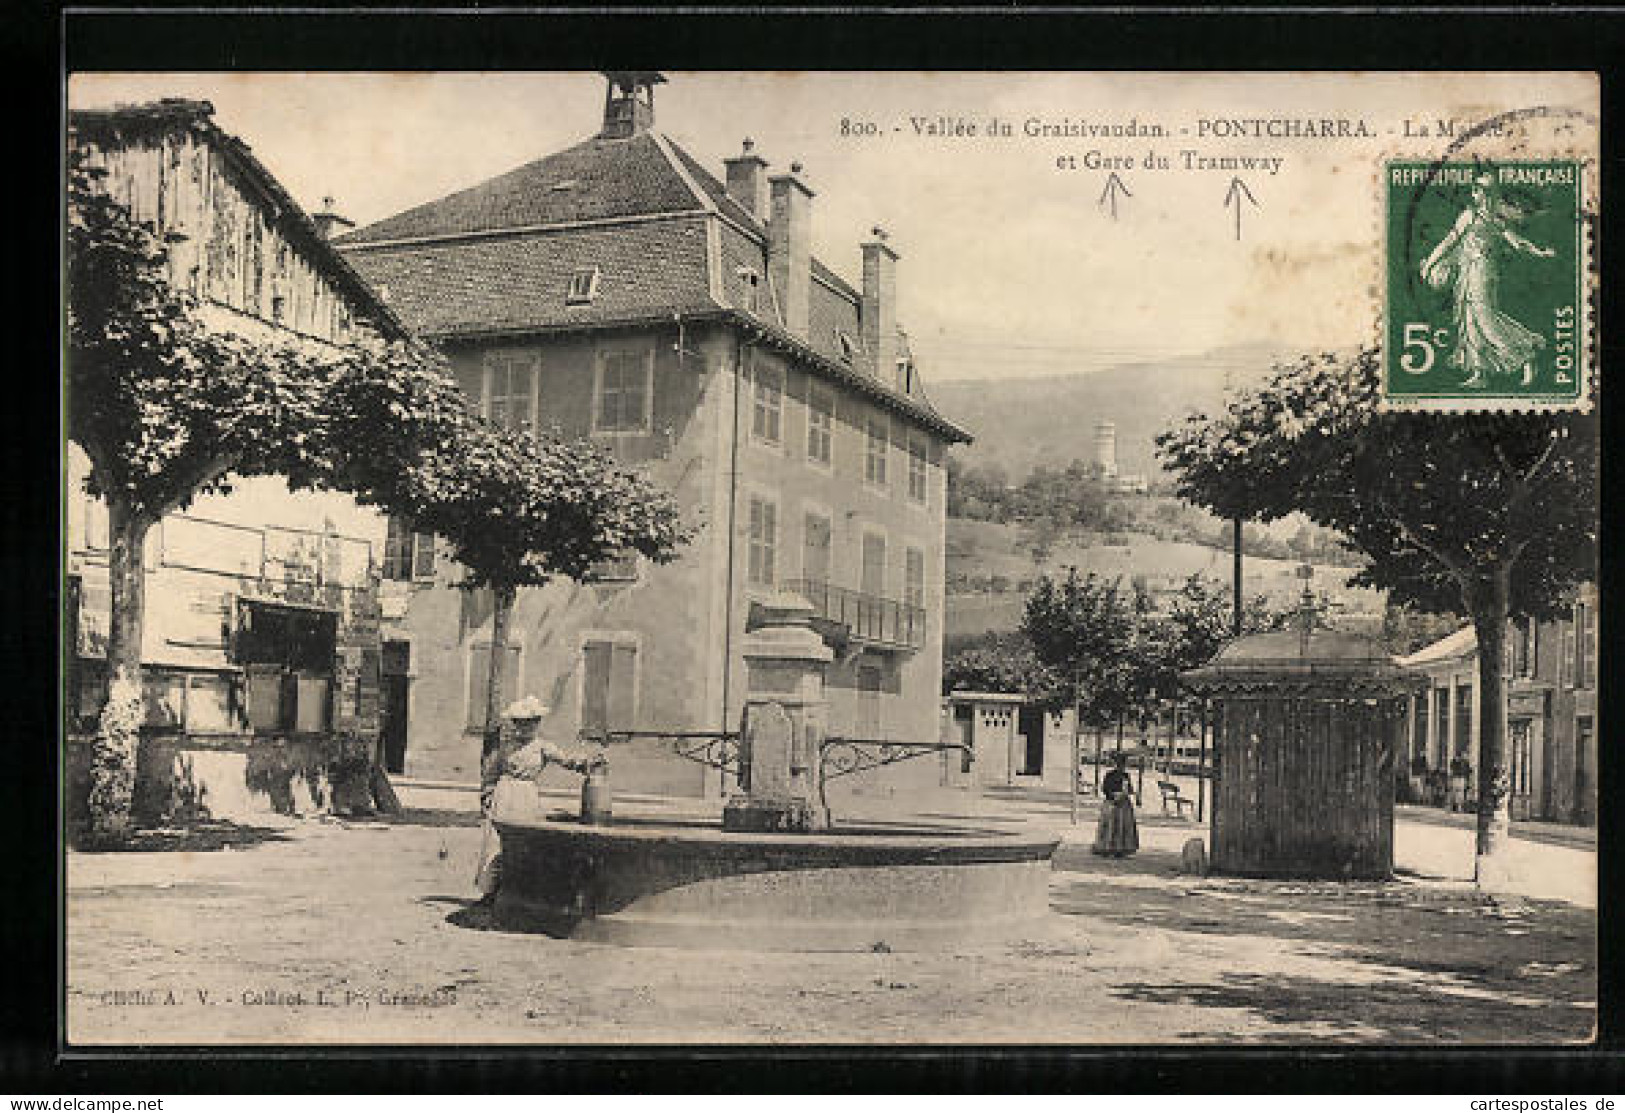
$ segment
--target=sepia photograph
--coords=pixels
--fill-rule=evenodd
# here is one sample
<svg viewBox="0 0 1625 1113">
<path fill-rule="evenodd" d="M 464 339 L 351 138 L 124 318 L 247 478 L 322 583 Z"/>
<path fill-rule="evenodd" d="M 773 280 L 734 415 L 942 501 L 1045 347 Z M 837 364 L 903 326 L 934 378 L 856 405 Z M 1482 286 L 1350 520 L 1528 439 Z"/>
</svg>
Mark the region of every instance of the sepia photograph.
<svg viewBox="0 0 1625 1113">
<path fill-rule="evenodd" d="M 685 1045 L 1586 1048 L 1598 1037 L 1599 606 L 1600 75 L 1588 72 L 1176 72 L 701 70 L 341 71 L 71 71 L 64 86 L 61 771 L 64 1048 Z"/>
</svg>

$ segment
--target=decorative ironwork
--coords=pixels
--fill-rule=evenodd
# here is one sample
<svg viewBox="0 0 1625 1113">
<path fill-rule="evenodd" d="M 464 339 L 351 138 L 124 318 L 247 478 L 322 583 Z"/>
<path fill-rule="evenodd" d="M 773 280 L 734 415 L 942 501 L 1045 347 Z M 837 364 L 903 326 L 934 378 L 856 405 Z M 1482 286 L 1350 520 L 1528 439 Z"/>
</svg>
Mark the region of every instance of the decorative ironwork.
<svg viewBox="0 0 1625 1113">
<path fill-rule="evenodd" d="M 828 737 L 820 745 L 820 771 L 822 781 L 863 772 L 930 754 L 953 750 L 970 753 L 969 747 L 962 743 L 910 743 L 884 739 L 872 739 Z"/>
<path fill-rule="evenodd" d="M 812 604 L 817 618 L 836 623 L 846 628 L 848 637 L 855 642 L 871 645 L 916 650 L 924 646 L 926 619 L 924 608 L 899 601 L 842 588 L 820 580 L 801 579 L 783 582 L 784 589 L 798 594 Z"/>
<path fill-rule="evenodd" d="M 846 738 L 833 736 L 824 739 L 820 745 L 820 766 L 817 784 L 820 804 L 827 816 L 829 812 L 826 790 L 827 781 L 840 777 L 864 772 L 931 754 L 949 751 L 972 752 L 969 746 L 957 742 L 909 743 L 885 739 Z"/>
<path fill-rule="evenodd" d="M 739 734 L 735 732 L 612 731 L 611 731 L 599 733 L 582 732 L 581 740 L 609 745 L 639 740 L 652 740 L 671 744 L 678 757 L 724 771 L 739 776 Z"/>
</svg>

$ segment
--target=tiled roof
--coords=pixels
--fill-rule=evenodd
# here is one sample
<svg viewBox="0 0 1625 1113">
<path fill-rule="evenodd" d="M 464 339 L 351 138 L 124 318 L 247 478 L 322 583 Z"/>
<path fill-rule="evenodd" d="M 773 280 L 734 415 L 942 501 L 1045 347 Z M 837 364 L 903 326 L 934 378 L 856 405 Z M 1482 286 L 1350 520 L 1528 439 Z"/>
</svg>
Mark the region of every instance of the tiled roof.
<svg viewBox="0 0 1625 1113">
<path fill-rule="evenodd" d="M 364 249 L 348 252 L 352 263 L 417 332 L 432 336 L 465 335 L 578 325 L 605 325 L 719 308 L 707 292 L 705 217 L 696 215 L 629 225 L 602 225 Z M 600 271 L 598 294 L 589 304 L 567 305 L 566 294 L 573 273 L 594 267 Z"/>
<path fill-rule="evenodd" d="M 423 204 L 337 238 L 335 242 L 345 246 L 404 239 L 415 239 L 695 210 L 700 207 L 690 189 L 659 150 L 654 135 L 647 133 L 625 140 L 591 139 L 440 199 Z"/>
<path fill-rule="evenodd" d="M 624 140 L 592 139 L 464 190 L 336 238 L 333 242 L 415 331 L 432 336 L 469 336 L 619 325 L 691 314 L 733 312 L 830 364 L 824 371 L 955 439 L 970 438 L 935 411 L 922 395 L 905 396 L 864 373 L 862 363 L 844 361 L 838 333 L 860 338 L 859 292 L 816 259 L 811 262 L 809 333 L 805 340 L 787 337 L 766 284 L 765 228 L 697 161 L 665 137 L 646 133 Z M 588 305 L 569 306 L 564 295 L 573 272 L 596 266 L 600 271 L 599 294 Z M 750 314 L 740 268 L 753 269 L 763 280 L 760 313 Z M 720 215 L 717 288 L 711 286 L 708 209 Z"/>
</svg>

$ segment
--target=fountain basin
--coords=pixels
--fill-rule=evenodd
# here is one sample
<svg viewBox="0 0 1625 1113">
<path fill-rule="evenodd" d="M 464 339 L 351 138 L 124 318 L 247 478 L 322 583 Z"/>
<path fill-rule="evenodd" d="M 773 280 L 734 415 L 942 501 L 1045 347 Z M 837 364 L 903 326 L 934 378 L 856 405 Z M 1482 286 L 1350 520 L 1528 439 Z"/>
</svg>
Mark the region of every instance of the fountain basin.
<svg viewBox="0 0 1625 1113">
<path fill-rule="evenodd" d="M 1048 879 L 1057 839 L 949 826 L 858 827 L 805 834 L 724 832 L 713 823 L 664 819 L 622 819 L 608 826 L 588 826 L 561 814 L 544 818 L 495 819 L 502 842 L 502 881 L 494 912 L 500 927 L 621 945 L 792 951 L 943 950 L 1010 939 L 1041 928 L 1049 916 Z"/>
</svg>

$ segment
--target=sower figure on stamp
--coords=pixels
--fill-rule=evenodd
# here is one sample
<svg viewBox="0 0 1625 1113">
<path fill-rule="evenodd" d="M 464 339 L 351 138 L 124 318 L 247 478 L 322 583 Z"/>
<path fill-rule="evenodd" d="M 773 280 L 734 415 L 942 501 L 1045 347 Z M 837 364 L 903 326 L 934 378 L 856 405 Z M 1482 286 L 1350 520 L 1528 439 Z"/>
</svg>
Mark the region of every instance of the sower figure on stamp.
<svg viewBox="0 0 1625 1113">
<path fill-rule="evenodd" d="M 1102 803 L 1093 852 L 1099 855 L 1111 857 L 1125 857 L 1138 850 L 1138 836 L 1135 816 L 1132 781 L 1128 773 L 1126 756 L 1120 752 L 1112 755 L 1113 767 L 1102 780 Z"/>
<path fill-rule="evenodd" d="M 1450 361 L 1469 373 L 1463 386 L 1480 386 L 1493 377 L 1518 375 L 1522 386 L 1532 383 L 1535 356 L 1545 345 L 1545 339 L 1502 311 L 1497 307 L 1500 270 L 1497 255 L 1505 247 L 1540 258 L 1552 258 L 1554 250 L 1534 244 L 1512 228 L 1510 221 L 1517 218 L 1517 209 L 1494 201 L 1488 191 L 1493 179 L 1486 175 L 1479 177 L 1471 188 L 1471 200 L 1450 231 L 1421 264 L 1421 277 L 1433 288 L 1452 287 L 1456 347 Z"/>
<path fill-rule="evenodd" d="M 568 750 L 546 739 L 540 732 L 540 724 L 548 709 L 534 696 L 512 703 L 504 712 L 498 747 L 482 761 L 481 794 L 482 830 L 480 854 L 476 874 L 476 884 L 482 895 L 479 903 L 486 906 L 494 900 L 500 885 L 501 862 L 500 839 L 495 830 L 492 818 L 507 794 L 523 783 L 534 784 L 548 764 L 555 764 L 584 776 L 607 768 L 607 757 L 601 747 Z"/>
</svg>

